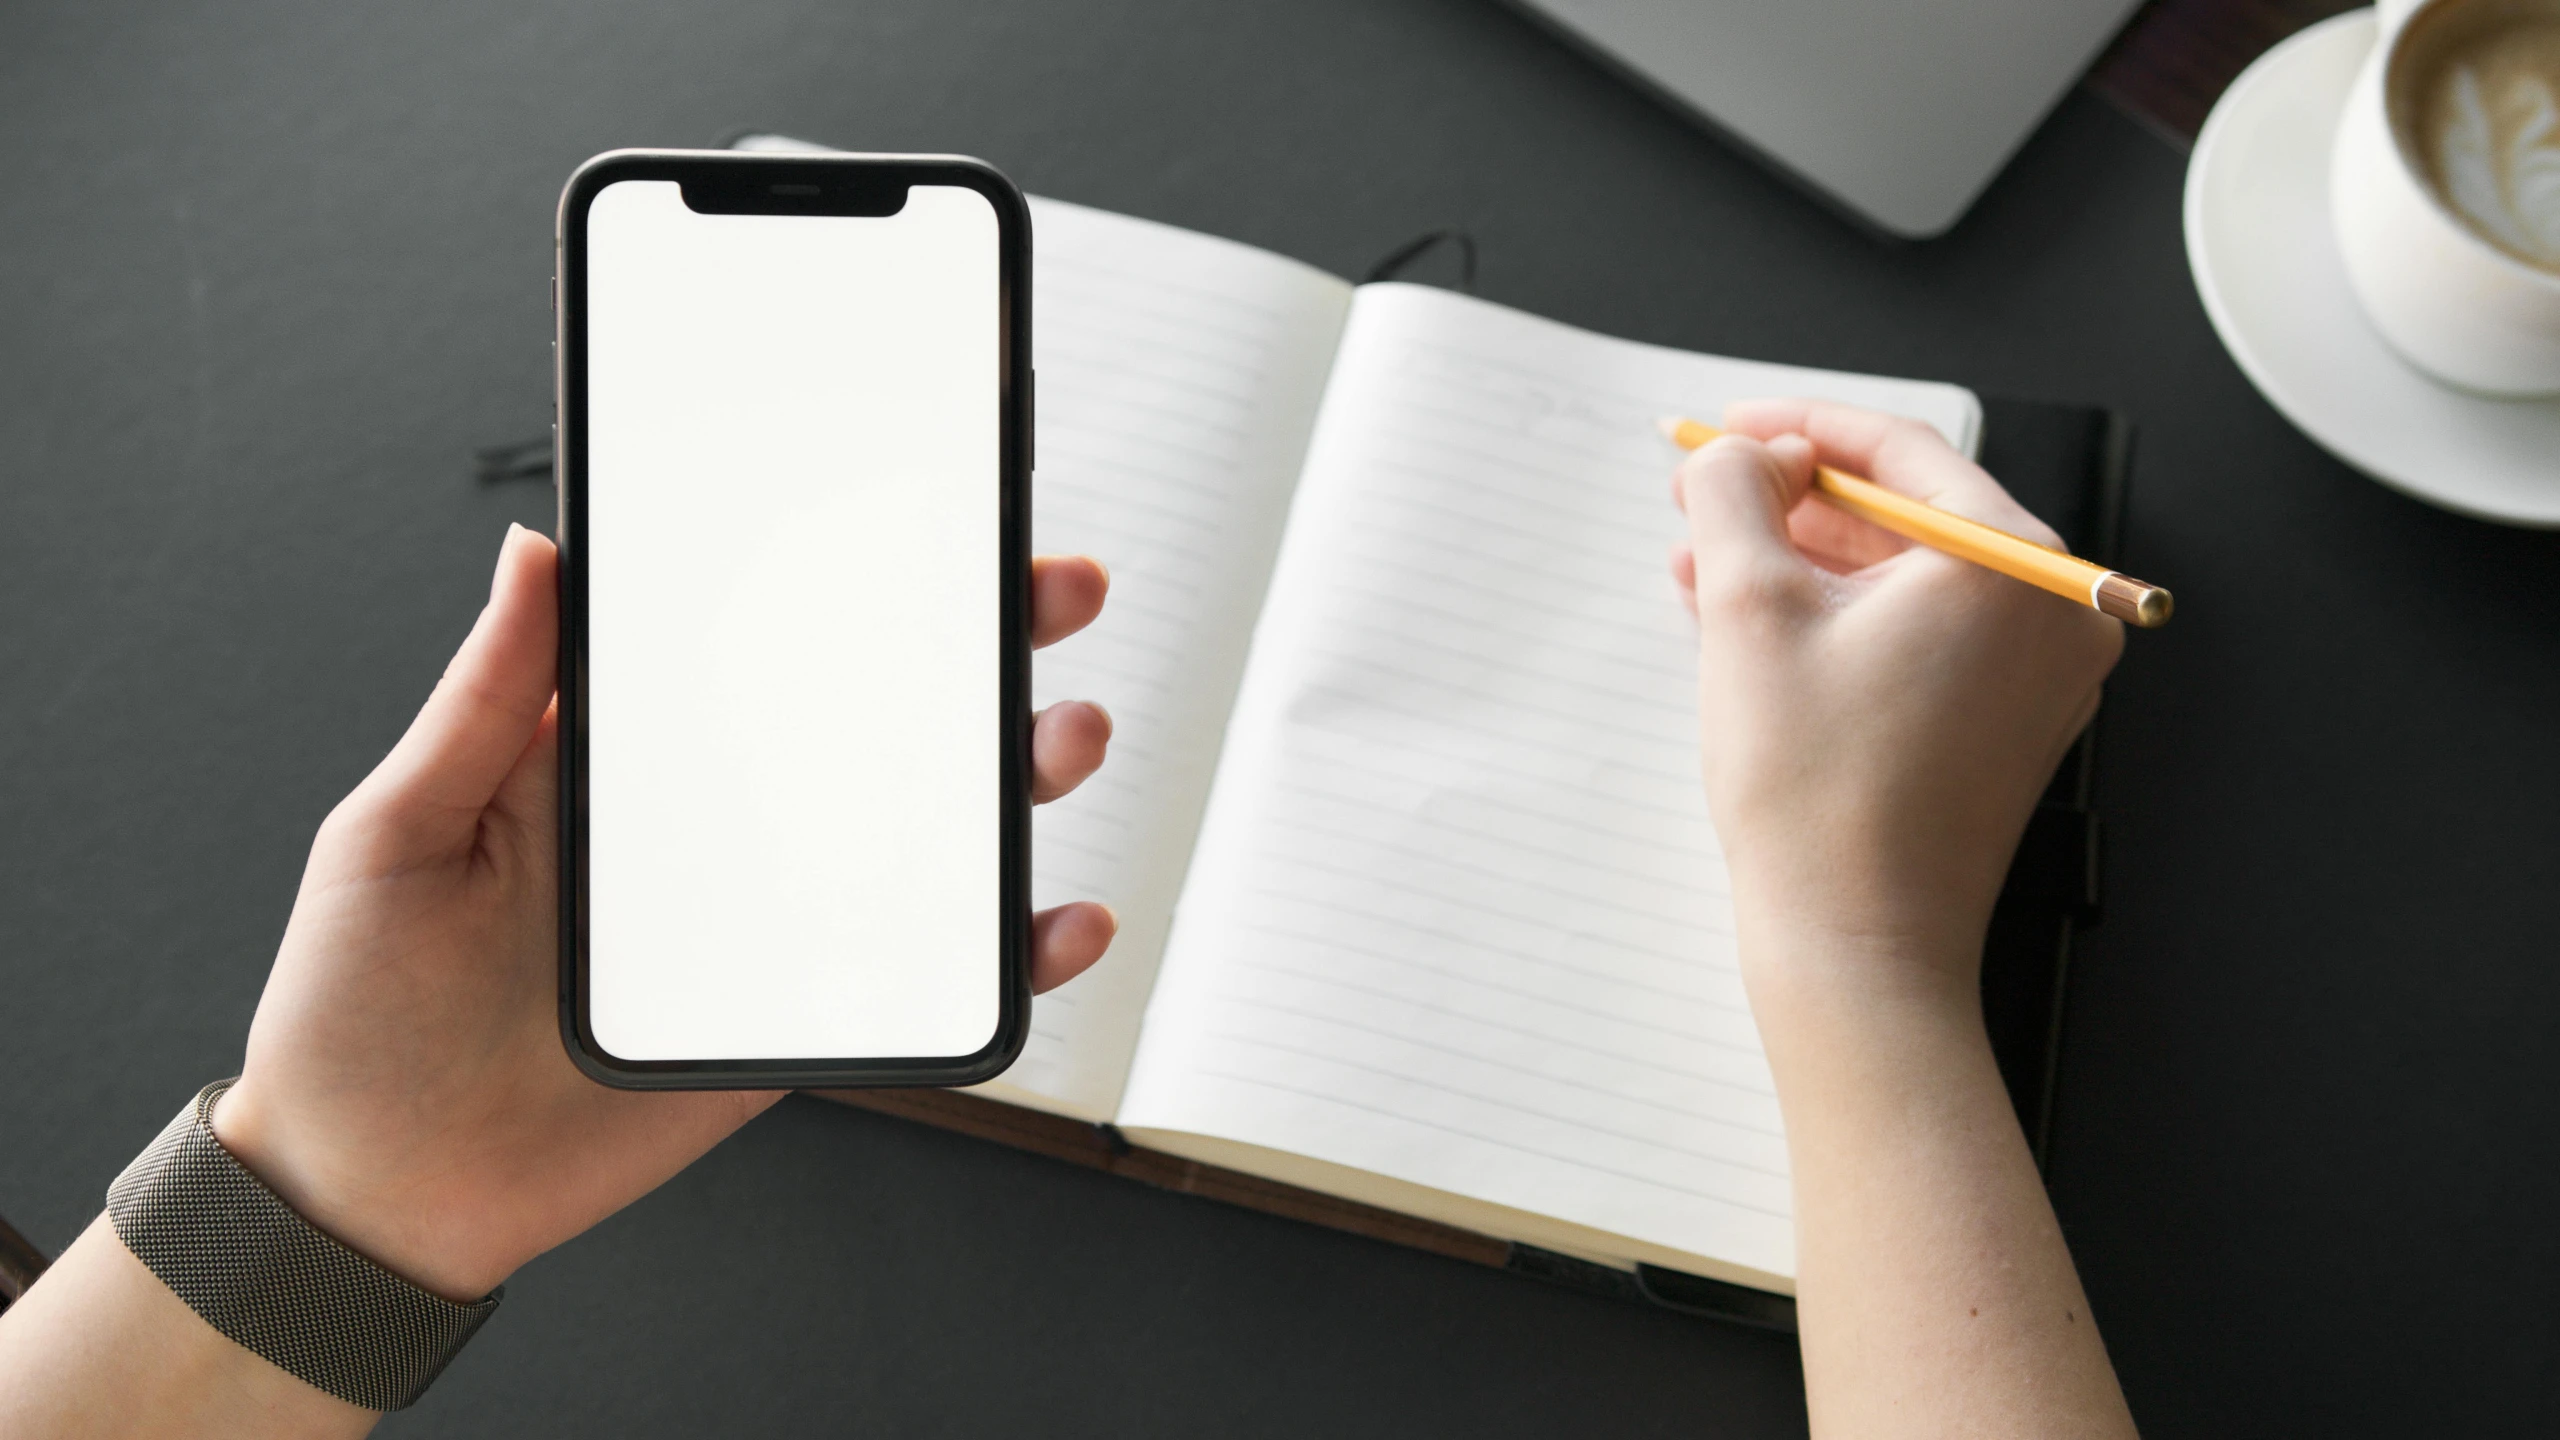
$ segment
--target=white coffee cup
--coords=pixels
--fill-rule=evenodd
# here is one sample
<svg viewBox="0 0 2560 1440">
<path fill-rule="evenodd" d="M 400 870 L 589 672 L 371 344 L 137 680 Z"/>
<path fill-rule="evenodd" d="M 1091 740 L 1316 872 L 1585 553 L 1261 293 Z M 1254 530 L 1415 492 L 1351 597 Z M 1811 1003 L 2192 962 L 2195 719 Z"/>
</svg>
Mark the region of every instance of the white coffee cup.
<svg viewBox="0 0 2560 1440">
<path fill-rule="evenodd" d="M 2444 381 L 2485 394 L 2515 397 L 2560 393 L 2560 275 L 2526 263 L 2482 238 L 2447 208 L 2428 182 L 2408 135 L 2391 121 L 2387 86 L 2413 16 L 2422 11 L 2471 4 L 2480 0 L 2379 0 L 2379 39 L 2350 93 L 2332 153 L 2331 216 L 2350 282 L 2375 327 L 2410 362 Z"/>
</svg>

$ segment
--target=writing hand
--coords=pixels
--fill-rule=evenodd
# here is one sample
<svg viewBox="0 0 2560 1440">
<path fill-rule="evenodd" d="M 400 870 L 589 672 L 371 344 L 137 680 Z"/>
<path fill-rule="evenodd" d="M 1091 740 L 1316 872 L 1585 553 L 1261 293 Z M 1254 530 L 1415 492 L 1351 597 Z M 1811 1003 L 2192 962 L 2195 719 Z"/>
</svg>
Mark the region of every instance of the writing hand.
<svg viewBox="0 0 2560 1440">
<path fill-rule="evenodd" d="M 1708 793 L 1742 899 L 1763 919 L 1814 922 L 1844 935 L 1911 943 L 1952 963 L 1921 978 L 1969 1008 L 1983 930 L 2021 832 L 2062 755 L 2090 720 L 2123 641 L 2119 623 L 2009 578 L 1902 539 L 1816 499 L 1809 488 L 1816 460 L 2040 543 L 2059 544 L 2053 533 L 1925 424 L 1867 411 L 1808 401 L 1755 401 L 1728 411 L 1725 437 L 1692 453 L 1673 481 L 1691 531 L 1671 563 L 1702 621 L 1701 725 Z"/>
<path fill-rule="evenodd" d="M 1701 734 L 1708 794 L 1731 873 L 1742 970 L 1784 1115 L 1794 1192 L 1798 1318 L 1814 1435 L 2133 1435 L 2130 1418 L 1989 1047 L 1979 997 L 1980 956 L 1992 908 L 2026 821 L 2062 755 L 2091 718 L 2123 642 L 2121 625 L 2089 608 L 1898 538 L 1808 497 L 1816 460 L 2045 544 L 2054 535 L 1926 426 L 1837 405 L 1774 400 L 1729 409 L 1726 436 L 1692 453 L 1674 480 L 1690 529 L 1672 568 L 1695 602 L 1701 637 Z"/>
</svg>

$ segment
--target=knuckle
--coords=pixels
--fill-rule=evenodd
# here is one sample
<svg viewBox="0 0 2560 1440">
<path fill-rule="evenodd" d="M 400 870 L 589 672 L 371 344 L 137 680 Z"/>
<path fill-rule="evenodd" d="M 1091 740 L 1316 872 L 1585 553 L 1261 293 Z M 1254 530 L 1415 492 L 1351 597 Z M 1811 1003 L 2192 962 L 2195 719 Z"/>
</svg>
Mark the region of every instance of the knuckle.
<svg viewBox="0 0 2560 1440">
<path fill-rule="evenodd" d="M 1930 451 L 1930 443 L 1938 438 L 1936 431 L 1924 423 L 1904 416 L 1882 416 L 1876 422 L 1876 427 L 1872 432 L 1872 448 L 1880 465 L 1891 463 L 1919 463 Z"/>
<path fill-rule="evenodd" d="M 1728 431 L 1694 453 L 1704 464 L 1728 469 L 1755 468 L 1766 461 L 1766 444 L 1756 436 Z"/>
<path fill-rule="evenodd" d="M 1740 478 L 1755 475 L 1765 456 L 1763 446 L 1748 437 L 1726 434 L 1691 452 L 1682 463 L 1682 480 L 1687 484 L 1704 487 L 1734 484 Z"/>
<path fill-rule="evenodd" d="M 2054 528 L 2012 500 L 2014 532 L 2020 537 L 2045 548 L 2068 553 L 2068 548 L 2060 535 Z M 2007 499 L 2005 487 L 2001 493 Z"/>
<path fill-rule="evenodd" d="M 1701 616 L 1731 623 L 1754 626 L 1789 620 L 1803 612 L 1806 596 L 1800 576 L 1782 567 L 1757 562 L 1722 567 L 1714 574 L 1700 576 L 1697 594 Z"/>
<path fill-rule="evenodd" d="M 340 802 L 323 820 L 315 836 L 314 855 L 327 855 L 340 866 L 356 873 L 372 874 L 390 867 L 407 848 L 400 806 L 383 804 L 360 790 Z"/>
</svg>

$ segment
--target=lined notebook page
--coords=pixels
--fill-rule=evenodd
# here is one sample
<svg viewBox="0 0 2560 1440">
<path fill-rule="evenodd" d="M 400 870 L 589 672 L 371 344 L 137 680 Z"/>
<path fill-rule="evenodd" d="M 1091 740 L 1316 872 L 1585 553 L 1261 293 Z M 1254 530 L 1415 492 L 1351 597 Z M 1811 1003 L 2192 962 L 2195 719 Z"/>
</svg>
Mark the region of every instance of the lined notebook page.
<svg viewBox="0 0 2560 1440">
<path fill-rule="evenodd" d="M 1034 1000 L 1031 1036 L 1017 1065 L 984 1089 L 1001 1098 L 1103 1120 L 1115 1109 L 1297 473 L 1352 292 L 1339 278 L 1243 245 L 1061 202 L 1034 200 L 1035 550 L 1090 553 L 1112 568 L 1111 599 L 1096 625 L 1035 657 L 1035 704 L 1076 697 L 1100 702 L 1115 719 L 1108 764 L 1072 796 L 1034 812 L 1035 903 L 1098 898 L 1116 907 L 1122 929 L 1106 960 L 1074 984 Z"/>
<path fill-rule="evenodd" d="M 1638 1241 L 1627 1254 L 1700 1256 L 1773 1277 L 1794 1271 L 1788 1166 L 1772 1085 L 1736 969 L 1725 867 L 1704 803 L 1696 754 L 1694 633 L 1663 560 L 1681 525 L 1666 495 L 1673 454 L 1652 425 L 1666 411 L 1711 416 L 1743 394 L 1817 393 L 1919 416 L 1970 448 L 1978 407 L 1961 389 L 1722 360 L 1612 340 L 1437 290 L 1389 284 L 1359 291 L 1332 375 L 1119 1121 L 1129 1128 L 1192 1132 L 1325 1161 Z"/>
</svg>

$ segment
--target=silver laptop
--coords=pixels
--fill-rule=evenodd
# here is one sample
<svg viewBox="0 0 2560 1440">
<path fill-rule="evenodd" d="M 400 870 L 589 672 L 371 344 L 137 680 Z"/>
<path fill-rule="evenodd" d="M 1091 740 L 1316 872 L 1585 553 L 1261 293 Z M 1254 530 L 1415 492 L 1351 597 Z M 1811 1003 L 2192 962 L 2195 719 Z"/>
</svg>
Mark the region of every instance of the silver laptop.
<svg viewBox="0 0 2560 1440">
<path fill-rule="evenodd" d="M 1625 75 L 1734 139 L 1866 221 L 1895 235 L 1922 239 L 1950 228 L 2121 25 L 2139 0 L 1511 0 Z"/>
</svg>

